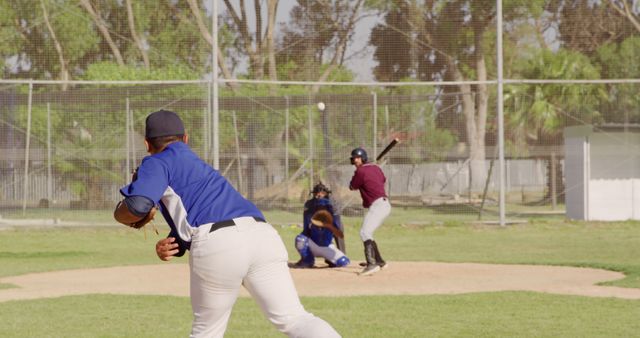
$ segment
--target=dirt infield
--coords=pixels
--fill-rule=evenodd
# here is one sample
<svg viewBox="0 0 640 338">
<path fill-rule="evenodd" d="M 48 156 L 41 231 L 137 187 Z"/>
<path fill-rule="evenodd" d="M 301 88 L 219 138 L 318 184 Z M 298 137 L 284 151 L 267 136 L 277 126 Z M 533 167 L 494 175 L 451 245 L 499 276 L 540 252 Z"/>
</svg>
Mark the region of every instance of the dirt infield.
<svg viewBox="0 0 640 338">
<path fill-rule="evenodd" d="M 621 273 L 597 269 L 564 267 L 461 263 L 409 262 L 390 262 L 390 267 L 372 276 L 361 277 L 356 274 L 361 268 L 354 264 L 344 268 L 318 268 L 291 271 L 300 295 L 305 296 L 397 295 L 440 294 L 453 294 L 515 290 L 596 297 L 611 297 L 629 299 L 640 299 L 640 289 L 625 288 L 594 285 L 601 282 L 615 280 L 625 276 Z M 12 284 L 18 287 L 0 290 L 0 301 L 43 298 L 85 294 L 133 294 L 189 296 L 189 273 L 187 264 L 158 264 L 153 265 L 58 271 L 0 278 L 0 283 Z M 249 295 L 243 289 L 242 296 Z M 342 285 L 337 290 L 334 285 Z"/>
</svg>

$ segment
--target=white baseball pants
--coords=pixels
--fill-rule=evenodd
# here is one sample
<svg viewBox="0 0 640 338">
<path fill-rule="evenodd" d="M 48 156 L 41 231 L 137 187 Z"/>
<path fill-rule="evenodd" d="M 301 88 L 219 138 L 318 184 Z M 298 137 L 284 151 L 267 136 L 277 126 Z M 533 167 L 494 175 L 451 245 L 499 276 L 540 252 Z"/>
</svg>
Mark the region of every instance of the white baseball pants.
<svg viewBox="0 0 640 338">
<path fill-rule="evenodd" d="M 363 242 L 367 240 L 374 240 L 373 235 L 376 229 L 382 225 L 384 221 L 390 214 L 391 210 L 391 206 L 389 201 L 387 197 L 382 197 L 375 200 L 371 205 L 363 220 L 362 226 L 360 232 L 360 237 Z"/>
<path fill-rule="evenodd" d="M 320 246 L 316 244 L 313 240 L 309 239 L 309 247 L 314 257 L 322 257 L 326 259 L 335 264 L 337 260 L 346 255 L 336 247 L 333 243 L 326 246 Z"/>
<path fill-rule="evenodd" d="M 306 311 L 301 304 L 287 265 L 288 255 L 285 247 L 277 231 L 269 224 L 256 221 L 250 217 L 234 218 L 236 225 L 219 229 L 210 233 L 210 225 L 202 225 L 194 230 L 190 252 L 190 272 L 191 300 L 194 317 L 192 328 L 191 337 L 223 337 L 232 309 L 242 284 L 248 290 L 270 322 L 280 331 L 290 337 L 341 337 L 326 321 Z"/>
</svg>

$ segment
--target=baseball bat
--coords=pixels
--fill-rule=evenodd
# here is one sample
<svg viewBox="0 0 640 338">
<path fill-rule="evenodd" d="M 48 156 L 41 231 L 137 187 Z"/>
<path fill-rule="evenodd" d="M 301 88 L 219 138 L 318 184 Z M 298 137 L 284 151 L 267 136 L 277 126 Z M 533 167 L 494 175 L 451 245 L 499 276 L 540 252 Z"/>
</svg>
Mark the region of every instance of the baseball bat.
<svg viewBox="0 0 640 338">
<path fill-rule="evenodd" d="M 389 151 L 399 143 L 399 139 L 398 138 L 394 138 L 382 151 L 376 158 L 376 162 L 380 161 Z"/>
</svg>

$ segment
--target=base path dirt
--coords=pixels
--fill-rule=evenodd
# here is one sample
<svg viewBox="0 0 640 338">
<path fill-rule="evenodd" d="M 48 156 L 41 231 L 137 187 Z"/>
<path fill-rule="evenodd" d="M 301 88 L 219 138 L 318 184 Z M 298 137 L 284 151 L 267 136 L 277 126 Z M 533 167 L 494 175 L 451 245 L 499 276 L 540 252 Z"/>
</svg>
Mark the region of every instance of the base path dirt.
<svg viewBox="0 0 640 338">
<path fill-rule="evenodd" d="M 390 262 L 389 267 L 371 276 L 362 277 L 357 274 L 361 269 L 357 264 L 342 268 L 291 269 L 300 296 L 401 295 L 450 294 L 503 291 L 528 291 L 596 297 L 611 297 L 629 299 L 640 299 L 640 289 L 594 285 L 603 282 L 624 278 L 622 273 L 596 269 L 549 266 L 508 265 L 465 263 L 404 262 Z M 189 269 L 187 264 L 159 264 L 153 265 L 58 271 L 0 278 L 0 283 L 11 284 L 16 288 L 0 289 L 0 301 L 43 298 L 87 294 L 124 294 L 189 296 Z M 242 296 L 249 295 L 243 289 Z M 342 286 L 336 289 L 335 285 Z"/>
</svg>

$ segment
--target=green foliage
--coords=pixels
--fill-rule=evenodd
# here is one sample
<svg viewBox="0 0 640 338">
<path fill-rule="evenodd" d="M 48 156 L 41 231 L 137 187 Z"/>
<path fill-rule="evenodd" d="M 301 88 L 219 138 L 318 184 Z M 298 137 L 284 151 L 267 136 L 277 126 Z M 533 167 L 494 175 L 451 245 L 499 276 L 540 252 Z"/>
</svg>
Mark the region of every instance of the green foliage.
<svg viewBox="0 0 640 338">
<path fill-rule="evenodd" d="M 19 51 L 22 46 L 22 43 L 19 32 L 13 25 L 13 21 L 16 15 L 14 10 L 8 1 L 0 1 L 0 57 L 4 58 L 8 56 L 13 55 Z M 8 65 L 3 61 L 3 68 Z"/>
<path fill-rule="evenodd" d="M 73 66 L 77 64 L 77 61 L 86 56 L 87 54 L 96 52 L 100 39 L 97 33 L 93 28 L 91 24 L 91 20 L 86 13 L 77 5 L 69 2 L 57 3 L 54 1 L 45 1 L 53 29 L 62 46 L 64 55 L 68 63 Z M 46 45 L 42 47 L 54 50 L 53 42 L 48 35 L 45 39 Z M 36 7 L 41 11 L 41 6 Z"/>
<path fill-rule="evenodd" d="M 504 101 L 509 112 L 506 122 L 510 140 L 516 144 L 526 142 L 526 137 L 536 139 L 538 134 L 547 135 L 556 135 L 562 132 L 562 128 L 569 125 L 596 123 L 601 120 L 601 114 L 598 109 L 601 101 L 607 100 L 608 96 L 604 86 L 600 84 L 529 84 L 525 85 L 511 85 L 505 86 Z M 587 57 L 580 53 L 561 49 L 556 52 L 548 50 L 540 50 L 527 59 L 520 60 L 513 68 L 518 77 L 529 79 L 569 80 L 574 79 L 600 79 L 599 69 L 591 63 Z"/>
<path fill-rule="evenodd" d="M 605 44 L 597 50 L 597 55 L 595 60 L 610 78 L 636 78 L 640 77 L 640 60 L 639 56 L 640 44 L 640 36 L 633 36 L 626 39 L 621 43 L 613 43 Z"/>
<path fill-rule="evenodd" d="M 593 61 L 602 69 L 602 76 L 608 78 L 640 78 L 640 36 L 632 36 L 619 43 L 609 43 L 602 46 L 597 50 Z M 606 113 L 607 122 L 630 123 L 640 123 L 640 111 L 637 109 L 640 105 L 640 96 L 638 96 L 638 84 L 622 83 L 618 84 L 612 84 L 607 87 L 608 94 L 610 95 L 610 100 L 603 103 L 601 106 L 602 111 Z"/>
<path fill-rule="evenodd" d="M 88 68 L 82 79 L 88 80 L 121 81 L 170 80 L 198 80 L 198 74 L 194 71 L 184 65 L 178 64 L 169 64 L 162 68 L 146 69 L 133 66 L 120 66 L 112 62 L 99 62 L 91 64 Z"/>
</svg>

